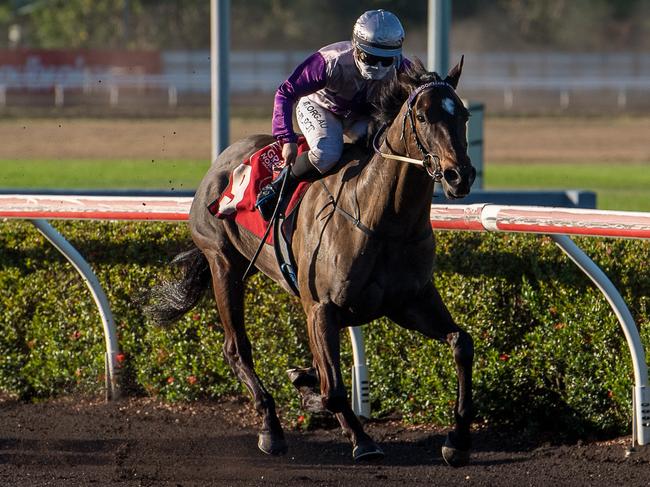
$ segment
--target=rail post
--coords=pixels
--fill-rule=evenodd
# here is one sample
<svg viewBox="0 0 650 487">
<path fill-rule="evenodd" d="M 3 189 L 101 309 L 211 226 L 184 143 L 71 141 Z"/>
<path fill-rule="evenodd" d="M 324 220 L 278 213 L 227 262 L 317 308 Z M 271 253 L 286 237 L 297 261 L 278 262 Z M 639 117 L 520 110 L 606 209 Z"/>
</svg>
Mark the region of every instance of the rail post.
<svg viewBox="0 0 650 487">
<path fill-rule="evenodd" d="M 353 355 L 352 382 L 352 407 L 354 412 L 359 416 L 366 418 L 370 418 L 371 412 L 369 397 L 369 376 L 365 353 L 365 345 L 362 331 L 360 327 L 350 327 L 349 330 Z"/>
<path fill-rule="evenodd" d="M 106 348 L 105 359 L 106 383 L 106 399 L 118 399 L 121 395 L 120 372 L 120 365 L 118 359 L 120 353 L 116 330 L 114 321 L 107 298 L 97 278 L 88 264 L 77 250 L 48 222 L 42 219 L 29 220 L 48 241 L 64 255 L 82 277 L 98 307 L 104 330 Z"/>
<path fill-rule="evenodd" d="M 549 235 L 570 259 L 587 275 L 603 294 L 613 310 L 621 326 L 630 350 L 635 380 L 635 385 L 633 389 L 633 415 L 632 419 L 633 439 L 633 445 L 647 445 L 650 441 L 650 396 L 648 386 L 648 373 L 644 349 L 634 319 L 620 294 L 609 278 L 604 273 L 567 235 Z"/>
</svg>

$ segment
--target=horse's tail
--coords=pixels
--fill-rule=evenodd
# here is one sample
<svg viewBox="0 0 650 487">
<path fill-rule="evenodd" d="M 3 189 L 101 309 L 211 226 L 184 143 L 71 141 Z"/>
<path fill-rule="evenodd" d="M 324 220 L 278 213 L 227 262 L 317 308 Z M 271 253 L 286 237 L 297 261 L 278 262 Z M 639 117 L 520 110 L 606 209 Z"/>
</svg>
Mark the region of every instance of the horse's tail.
<svg viewBox="0 0 650 487">
<path fill-rule="evenodd" d="M 170 263 L 181 267 L 181 274 L 179 278 L 174 280 L 167 280 L 145 292 L 142 298 L 144 312 L 157 324 L 163 326 L 169 325 L 175 322 L 196 305 L 208 287 L 211 275 L 208 262 L 203 252 L 196 247 L 179 254 Z"/>
</svg>

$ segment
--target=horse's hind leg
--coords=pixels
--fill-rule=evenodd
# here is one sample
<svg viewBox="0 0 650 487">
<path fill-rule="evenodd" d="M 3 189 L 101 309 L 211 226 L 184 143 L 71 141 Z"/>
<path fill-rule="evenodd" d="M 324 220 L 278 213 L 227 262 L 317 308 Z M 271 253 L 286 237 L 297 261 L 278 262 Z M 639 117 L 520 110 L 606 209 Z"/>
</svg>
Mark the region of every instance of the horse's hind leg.
<svg viewBox="0 0 650 487">
<path fill-rule="evenodd" d="M 353 447 L 353 458 L 358 461 L 383 458 L 384 454 L 380 447 L 364 432 L 362 425 L 350 406 L 340 370 L 340 337 L 341 323 L 335 306 L 331 304 L 314 304 L 307 312 L 310 347 L 314 357 L 314 363 L 317 369 L 320 380 L 321 395 L 324 407 L 336 415 L 346 435 L 351 440 Z"/>
<path fill-rule="evenodd" d="M 252 348 L 246 332 L 244 320 L 244 292 L 245 286 L 241 279 L 248 262 L 233 249 L 229 252 L 222 250 L 209 260 L 212 276 L 214 293 L 225 337 L 223 349 L 225 358 L 236 375 L 245 385 L 253 397 L 256 410 L 263 417 L 263 425 L 258 436 L 258 446 L 265 454 L 284 454 L 288 450 L 281 425 L 276 414 L 274 399 L 265 388 L 254 369 L 252 354 Z"/>
<path fill-rule="evenodd" d="M 456 325 L 435 287 L 431 283 L 409 302 L 400 305 L 400 310 L 388 315 L 394 322 L 406 328 L 416 330 L 427 336 L 449 344 L 452 348 L 458 378 L 455 408 L 455 428 L 448 436 L 442 451 L 443 457 L 448 464 L 454 466 L 462 466 L 469 462 L 471 442 L 470 433 L 470 428 L 473 417 L 472 386 L 473 342 L 469 334 Z"/>
</svg>

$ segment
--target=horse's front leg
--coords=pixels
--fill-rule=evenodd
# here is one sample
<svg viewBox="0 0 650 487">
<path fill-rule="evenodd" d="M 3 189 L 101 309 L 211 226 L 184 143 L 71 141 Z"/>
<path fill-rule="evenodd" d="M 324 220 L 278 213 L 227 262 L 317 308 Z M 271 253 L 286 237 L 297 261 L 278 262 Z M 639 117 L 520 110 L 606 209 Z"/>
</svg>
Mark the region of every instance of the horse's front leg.
<svg viewBox="0 0 650 487">
<path fill-rule="evenodd" d="M 307 310 L 310 347 L 314 357 L 314 361 L 320 380 L 321 395 L 324 408 L 336 414 L 345 434 L 350 440 L 353 446 L 353 457 L 355 461 L 368 460 L 383 458 L 384 454 L 380 447 L 364 432 L 362 424 L 354 413 L 349 403 L 340 368 L 340 331 L 342 327 L 337 307 L 332 304 L 325 304 L 315 303 Z"/>
<path fill-rule="evenodd" d="M 400 306 L 398 311 L 388 314 L 390 318 L 399 325 L 409 329 L 417 330 L 426 336 L 449 344 L 452 350 L 457 372 L 457 393 L 454 411 L 455 421 L 455 429 L 448 434 L 445 444 L 442 449 L 443 458 L 450 466 L 463 466 L 469 462 L 471 445 L 470 428 L 473 417 L 472 382 L 472 371 L 474 352 L 472 339 L 469 334 L 456 325 L 435 287 L 431 283 L 421 291 L 417 296 Z"/>
<path fill-rule="evenodd" d="M 471 443 L 470 429 L 473 418 L 472 379 L 472 370 L 474 353 L 472 337 L 462 329 L 447 334 L 446 339 L 452 349 L 458 377 L 456 400 L 454 412 L 455 418 L 455 430 L 449 433 L 442 449 L 443 458 L 450 466 L 462 466 L 469 463 Z"/>
</svg>

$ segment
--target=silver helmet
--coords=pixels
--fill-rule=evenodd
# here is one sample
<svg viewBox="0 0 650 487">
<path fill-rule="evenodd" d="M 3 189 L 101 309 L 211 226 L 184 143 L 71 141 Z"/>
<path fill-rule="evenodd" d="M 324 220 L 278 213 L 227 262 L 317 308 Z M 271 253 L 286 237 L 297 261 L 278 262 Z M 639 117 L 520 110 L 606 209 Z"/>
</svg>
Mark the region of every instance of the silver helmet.
<svg viewBox="0 0 650 487">
<path fill-rule="evenodd" d="M 401 55 L 404 36 L 404 30 L 398 18 L 392 13 L 383 9 L 367 11 L 358 18 L 353 29 L 353 43 L 355 47 L 362 50 L 371 55 L 386 57 Z"/>
</svg>

